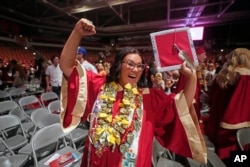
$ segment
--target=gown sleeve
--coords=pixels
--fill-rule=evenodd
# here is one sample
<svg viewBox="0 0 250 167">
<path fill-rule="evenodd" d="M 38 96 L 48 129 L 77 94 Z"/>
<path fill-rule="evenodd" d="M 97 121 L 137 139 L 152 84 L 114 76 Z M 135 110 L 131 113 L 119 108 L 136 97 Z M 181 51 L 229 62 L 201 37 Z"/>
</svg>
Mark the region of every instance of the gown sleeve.
<svg viewBox="0 0 250 167">
<path fill-rule="evenodd" d="M 201 115 L 200 111 L 201 109 L 200 94 L 201 96 L 201 87 L 199 82 L 197 79 L 197 85 L 195 93 L 195 98 L 194 96 L 195 101 L 194 106 L 198 119 L 200 119 Z M 185 76 L 181 74 L 179 78 L 179 82 L 178 80 L 175 90 L 174 88 L 174 93 L 178 93 L 182 91 L 184 88 L 186 82 L 186 78 Z"/>
<path fill-rule="evenodd" d="M 232 95 L 225 112 L 221 122 L 220 126 L 226 129 L 238 129 L 250 126 L 250 110 L 249 106 L 250 96 L 250 86 L 249 88 L 250 82 L 250 75 L 242 75 Z"/>
<path fill-rule="evenodd" d="M 207 155 L 205 143 L 200 129 L 198 120 L 195 111 L 194 107 L 188 108 L 184 95 L 182 91 L 180 93 L 167 95 L 159 91 L 151 90 L 152 102 L 152 106 L 156 109 L 154 115 L 154 129 L 156 138 L 161 144 L 163 146 L 179 155 L 192 158 L 200 162 L 205 163 L 207 162 Z"/>
<path fill-rule="evenodd" d="M 68 132 L 73 130 L 74 129 L 78 126 L 82 119 L 87 119 L 88 112 L 89 113 L 90 113 L 95 100 L 98 93 L 102 84 L 103 84 L 105 78 L 86 70 L 77 62 L 77 63 L 72 72 L 70 76 L 67 80 L 64 76 L 62 81 L 61 96 L 61 106 L 60 119 L 62 128 L 64 132 Z"/>
</svg>

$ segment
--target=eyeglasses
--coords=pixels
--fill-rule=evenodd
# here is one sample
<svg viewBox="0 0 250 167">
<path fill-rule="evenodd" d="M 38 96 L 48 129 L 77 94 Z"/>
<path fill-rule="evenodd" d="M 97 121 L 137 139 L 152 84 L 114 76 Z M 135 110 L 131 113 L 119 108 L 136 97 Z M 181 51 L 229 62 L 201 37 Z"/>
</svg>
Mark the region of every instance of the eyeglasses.
<svg viewBox="0 0 250 167">
<path fill-rule="evenodd" d="M 136 64 L 132 61 L 128 61 L 130 60 L 126 61 L 124 61 L 120 63 L 125 63 L 127 68 L 131 70 L 132 70 L 136 67 L 138 71 L 143 71 L 145 68 L 145 64 Z"/>
</svg>

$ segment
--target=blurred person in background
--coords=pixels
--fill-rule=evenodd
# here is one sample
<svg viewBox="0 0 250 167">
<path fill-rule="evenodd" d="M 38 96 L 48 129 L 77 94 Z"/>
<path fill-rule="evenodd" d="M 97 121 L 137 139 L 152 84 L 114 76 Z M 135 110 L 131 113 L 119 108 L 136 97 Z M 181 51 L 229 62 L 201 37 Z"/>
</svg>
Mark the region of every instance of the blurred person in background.
<svg viewBox="0 0 250 167">
<path fill-rule="evenodd" d="M 3 76 L 2 79 L 4 88 L 9 88 L 13 86 L 14 74 L 14 67 L 13 63 L 11 63 L 9 62 L 3 72 Z"/>
<path fill-rule="evenodd" d="M 250 99 L 250 51 L 245 48 L 237 48 L 230 53 L 227 57 L 227 59 L 222 68 L 216 77 L 211 88 L 211 92 L 209 96 L 209 103 L 210 107 L 209 114 L 205 129 L 205 133 L 213 143 L 215 146 L 216 152 L 222 160 L 226 163 L 228 162 L 231 151 L 240 150 L 237 142 L 236 135 L 236 131 L 241 128 L 250 127 L 250 109 L 249 105 Z"/>
<path fill-rule="evenodd" d="M 98 74 L 98 72 L 95 66 L 86 60 L 85 58 L 87 54 L 87 53 L 86 49 L 80 46 L 77 48 L 77 58 L 80 63 L 85 69 L 93 72 L 94 73 Z"/>
<path fill-rule="evenodd" d="M 165 83 L 163 79 L 163 76 L 161 72 L 157 72 L 154 77 L 153 84 L 153 88 L 154 88 L 165 91 Z"/>
<path fill-rule="evenodd" d="M 51 91 L 55 92 L 58 96 L 59 98 L 60 96 L 62 80 L 62 72 L 59 65 L 59 57 L 57 56 L 53 56 L 51 59 L 52 64 L 47 67 L 46 70 L 45 75 L 46 73 L 46 92 Z"/>
<path fill-rule="evenodd" d="M 48 66 L 48 62 L 45 60 L 43 60 L 40 67 L 40 78 L 39 76 L 40 83 L 40 87 L 44 89 L 45 91 L 47 87 L 46 76 L 46 70 Z"/>
<path fill-rule="evenodd" d="M 104 77 L 107 75 L 107 72 L 106 72 L 102 63 L 97 63 L 96 65 L 99 76 L 100 75 Z"/>
<path fill-rule="evenodd" d="M 4 89 L 3 78 L 3 74 L 4 70 L 3 61 L 4 60 L 0 59 L 0 90 L 3 90 Z"/>
<path fill-rule="evenodd" d="M 15 72 L 13 82 L 13 87 L 20 88 L 25 88 L 25 84 L 27 80 L 27 74 L 24 67 L 18 64 L 16 64 L 15 68 Z"/>
</svg>

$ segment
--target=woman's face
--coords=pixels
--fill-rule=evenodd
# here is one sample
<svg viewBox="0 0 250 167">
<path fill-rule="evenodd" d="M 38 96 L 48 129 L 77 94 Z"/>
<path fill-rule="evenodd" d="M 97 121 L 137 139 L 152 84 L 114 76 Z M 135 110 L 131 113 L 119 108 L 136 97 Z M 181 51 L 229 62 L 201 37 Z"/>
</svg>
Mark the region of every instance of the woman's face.
<svg viewBox="0 0 250 167">
<path fill-rule="evenodd" d="M 56 56 L 53 60 L 53 64 L 56 65 L 60 64 L 59 63 L 59 58 L 57 57 Z"/>
<path fill-rule="evenodd" d="M 207 58 L 206 53 L 202 53 L 202 54 L 197 55 L 199 63 L 200 62 L 201 63 L 205 62 L 206 58 Z"/>
<path fill-rule="evenodd" d="M 146 65 L 142 64 L 142 60 L 140 56 L 138 54 L 132 53 L 125 56 L 121 63 L 121 69 L 120 73 L 119 84 L 124 87 L 127 83 L 129 83 L 133 85 L 137 85 L 137 83 L 139 80 Z"/>
</svg>

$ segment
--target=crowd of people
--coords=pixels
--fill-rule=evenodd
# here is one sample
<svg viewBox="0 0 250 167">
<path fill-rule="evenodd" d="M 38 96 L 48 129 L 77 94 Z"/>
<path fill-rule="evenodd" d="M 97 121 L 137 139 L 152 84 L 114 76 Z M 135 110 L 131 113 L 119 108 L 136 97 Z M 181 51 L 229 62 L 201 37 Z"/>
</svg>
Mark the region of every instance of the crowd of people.
<svg viewBox="0 0 250 167">
<path fill-rule="evenodd" d="M 12 88 L 20 88 L 29 89 L 27 85 L 35 80 L 39 82 L 41 88 L 46 92 L 51 91 L 55 92 L 60 98 L 62 76 L 62 72 L 60 68 L 59 63 L 60 55 L 56 56 L 52 56 L 48 61 L 45 57 L 36 62 L 35 64 L 28 67 L 23 66 L 14 59 L 8 62 L 5 67 L 1 58 L 0 61 L 0 90 Z M 76 58 L 81 64 L 86 69 L 91 71 L 104 77 L 109 73 L 110 63 L 97 61 L 96 63 L 92 63 L 88 62 L 85 58 L 87 54 L 87 50 L 83 47 L 79 46 L 77 50 Z"/>
<path fill-rule="evenodd" d="M 111 166 L 116 167 L 128 164 L 138 167 L 151 167 L 152 142 L 154 137 L 165 147 L 181 156 L 194 158 L 202 163 L 206 163 L 206 151 L 204 144 L 203 135 L 207 136 L 215 146 L 215 151 L 222 160 L 227 164 L 231 151 L 240 150 L 235 136 L 238 129 L 250 126 L 250 120 L 248 103 L 250 91 L 250 51 L 246 48 L 236 48 L 226 55 L 224 62 L 207 58 L 205 48 L 197 47 L 196 52 L 199 63 L 194 69 L 188 68 L 185 62 L 181 65 L 181 69 L 162 72 L 157 71 L 157 66 L 155 62 L 145 62 L 139 51 L 131 47 L 127 47 L 117 53 L 112 64 L 102 61 L 91 63 L 86 59 L 87 51 L 84 47 L 78 45 L 83 37 L 96 34 L 95 26 L 86 19 L 82 19 L 77 22 L 66 43 L 60 55 L 52 57 L 50 63 L 46 60 L 42 61 L 40 66 L 31 68 L 27 71 L 13 59 L 5 68 L 0 60 L 0 71 L 1 89 L 8 87 L 24 87 L 26 82 L 34 78 L 39 78 L 41 87 L 46 91 L 53 91 L 58 94 L 63 105 L 61 116 L 62 128 L 66 131 L 72 130 L 82 121 L 88 121 L 90 125 L 89 137 L 87 139 L 82 161 L 82 166 Z M 201 111 L 205 109 L 207 111 L 204 116 Z M 181 117 L 185 113 L 186 121 Z M 66 98 L 72 96 L 76 98 Z"/>
</svg>

